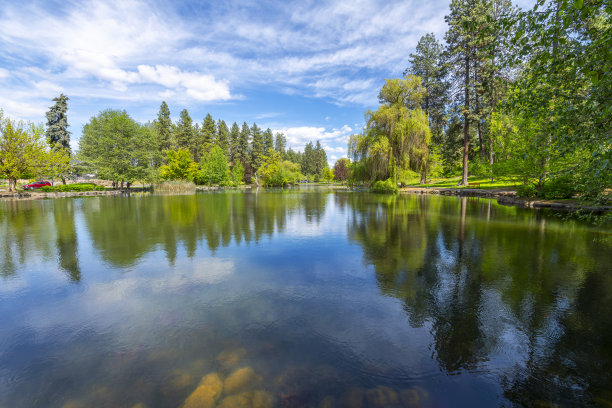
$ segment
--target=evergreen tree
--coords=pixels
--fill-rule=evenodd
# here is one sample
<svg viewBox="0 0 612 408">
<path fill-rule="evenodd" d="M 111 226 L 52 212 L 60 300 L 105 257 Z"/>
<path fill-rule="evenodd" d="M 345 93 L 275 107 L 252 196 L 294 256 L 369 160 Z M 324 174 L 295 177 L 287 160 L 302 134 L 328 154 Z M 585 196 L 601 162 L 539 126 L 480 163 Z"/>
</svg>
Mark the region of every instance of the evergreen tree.
<svg viewBox="0 0 612 408">
<path fill-rule="evenodd" d="M 323 177 L 324 173 L 324 170 L 328 168 L 327 158 L 325 150 L 321 147 L 320 141 L 317 140 L 316 145 L 314 150 L 315 152 L 315 172 L 319 177 Z"/>
<path fill-rule="evenodd" d="M 225 154 L 226 158 L 230 157 L 229 131 L 225 121 L 219 119 L 217 123 L 217 132 L 216 145 L 218 145 Z"/>
<path fill-rule="evenodd" d="M 286 156 L 286 143 L 287 143 L 285 135 L 283 133 L 277 132 L 275 138 L 275 150 L 280 153 L 283 158 L 287 157 Z"/>
<path fill-rule="evenodd" d="M 264 147 L 265 155 L 267 156 L 271 154 L 274 149 L 274 137 L 272 132 L 270 128 L 267 128 L 263 135 L 264 137 Z"/>
<path fill-rule="evenodd" d="M 314 175 L 316 172 L 316 153 L 314 152 L 313 143 L 309 142 L 305 146 L 303 154 L 301 158 L 301 162 L 302 170 L 303 174 L 308 175 Z"/>
<path fill-rule="evenodd" d="M 246 166 L 246 164 L 251 164 L 251 157 L 249 148 L 250 142 L 250 137 L 251 133 L 248 124 L 244 122 L 241 130 L 237 153 L 236 154 L 236 158 L 242 160 L 245 168 L 245 178 L 248 174 L 248 171 L 250 166 Z"/>
<path fill-rule="evenodd" d="M 254 171 L 256 172 L 264 161 L 265 151 L 264 137 L 262 132 L 260 128 L 254 122 L 250 130 L 252 138 L 251 147 L 251 165 Z"/>
<path fill-rule="evenodd" d="M 231 127 L 229 139 L 230 151 L 230 160 L 233 164 L 238 157 L 238 153 L 240 149 L 240 129 L 236 122 L 234 122 Z"/>
<path fill-rule="evenodd" d="M 192 120 L 187 110 L 188 109 L 183 109 L 180 114 L 180 118 L 174 129 L 174 140 L 176 141 L 176 145 L 178 149 L 188 149 L 193 157 L 194 155 L 195 130 L 194 129 Z"/>
<path fill-rule="evenodd" d="M 201 133 L 202 134 L 201 141 L 202 145 L 198 147 L 201 151 L 202 147 L 205 151 L 209 151 L 215 143 L 216 133 L 216 127 L 215 122 L 211 115 L 207 114 L 203 122 Z M 194 155 L 195 161 L 199 161 L 199 154 L 196 159 Z"/>
<path fill-rule="evenodd" d="M 429 33 L 421 37 L 416 47 L 416 54 L 410 54 L 410 65 L 404 72 L 405 76 L 412 74 L 421 77 L 423 81 L 422 84 L 426 91 L 423 99 L 425 112 L 428 116 L 435 142 L 441 143 L 443 134 L 445 105 L 447 101 L 447 94 L 449 85 L 446 80 L 447 72 L 446 66 L 443 60 L 443 46 L 438 42 L 433 33 Z"/>
<path fill-rule="evenodd" d="M 462 109 L 464 120 L 463 133 L 464 137 L 462 175 L 462 185 L 468 185 L 468 166 L 470 143 L 470 122 L 472 118 L 473 109 L 470 98 L 472 94 L 472 69 L 474 65 L 475 54 L 478 38 L 476 29 L 479 19 L 478 13 L 482 12 L 482 5 L 484 0 L 452 0 L 450 7 L 450 15 L 445 16 L 445 20 L 450 27 L 445 36 L 447 44 L 446 56 L 456 84 L 457 88 L 461 90 Z"/>
<path fill-rule="evenodd" d="M 170 116 L 170 111 L 167 104 L 164 100 L 160 107 L 157 118 L 154 123 L 154 129 L 158 142 L 159 148 L 161 152 L 171 149 L 175 147 L 175 143 L 172 136 L 172 122 Z"/>
<path fill-rule="evenodd" d="M 55 103 L 46 114 L 47 122 L 47 126 L 46 137 L 49 144 L 55 149 L 65 149 L 69 155 L 70 153 L 70 132 L 67 130 L 68 126 L 66 111 L 67 113 L 67 101 L 70 99 L 62 93 L 60 96 L 53 99 Z"/>
</svg>

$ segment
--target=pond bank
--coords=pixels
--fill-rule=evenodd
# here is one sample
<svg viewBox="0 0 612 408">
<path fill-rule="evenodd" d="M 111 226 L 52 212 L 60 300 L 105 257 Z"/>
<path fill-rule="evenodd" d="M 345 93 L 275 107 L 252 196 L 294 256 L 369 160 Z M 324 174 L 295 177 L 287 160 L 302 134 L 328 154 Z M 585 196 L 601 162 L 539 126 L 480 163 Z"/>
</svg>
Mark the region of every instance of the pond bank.
<svg viewBox="0 0 612 408">
<path fill-rule="evenodd" d="M 32 199 L 55 198 L 73 197 L 94 196 L 106 196 L 119 195 L 125 192 L 124 190 L 107 190 L 103 191 L 92 191 L 70 192 L 49 192 L 27 191 L 10 192 L 0 191 L 0 199 L 10 199 L 25 200 Z"/>
<path fill-rule="evenodd" d="M 545 200 L 539 199 L 518 197 L 516 191 L 507 189 L 492 189 L 488 190 L 476 189 L 439 188 L 433 187 L 428 188 L 418 187 L 406 187 L 400 189 L 400 192 L 411 194 L 428 194 L 452 196 L 460 196 L 489 198 L 496 199 L 499 204 L 524 208 L 546 208 L 556 210 L 575 212 L 576 211 L 584 211 L 598 213 L 603 213 L 612 210 L 612 206 L 599 206 L 585 203 L 575 200 Z"/>
</svg>

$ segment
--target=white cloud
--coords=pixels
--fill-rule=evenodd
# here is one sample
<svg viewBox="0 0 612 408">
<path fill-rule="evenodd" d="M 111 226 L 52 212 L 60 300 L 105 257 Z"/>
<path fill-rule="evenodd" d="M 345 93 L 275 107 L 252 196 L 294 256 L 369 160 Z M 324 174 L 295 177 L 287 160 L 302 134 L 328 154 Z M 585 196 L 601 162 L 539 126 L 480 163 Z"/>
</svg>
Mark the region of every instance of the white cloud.
<svg viewBox="0 0 612 408">
<path fill-rule="evenodd" d="M 338 129 L 327 130 L 323 127 L 318 127 L 306 126 L 283 128 L 273 129 L 274 133 L 279 132 L 284 133 L 287 138 L 288 145 L 298 149 L 302 149 L 304 145 L 311 141 L 313 142 L 329 140 L 332 141 L 341 141 L 344 137 L 349 135 L 352 130 L 347 124 Z"/>
</svg>

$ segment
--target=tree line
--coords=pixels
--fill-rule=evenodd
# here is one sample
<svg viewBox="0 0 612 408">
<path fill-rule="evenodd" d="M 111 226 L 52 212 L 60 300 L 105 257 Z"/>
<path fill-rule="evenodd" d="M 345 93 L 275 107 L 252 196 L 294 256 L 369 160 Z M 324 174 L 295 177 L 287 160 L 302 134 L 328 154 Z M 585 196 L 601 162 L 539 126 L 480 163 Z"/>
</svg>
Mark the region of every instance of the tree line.
<svg viewBox="0 0 612 408">
<path fill-rule="evenodd" d="M 353 180 L 371 182 L 388 179 L 398 184 L 417 178 L 424 184 L 432 177 L 461 176 L 460 184 L 467 185 L 469 175 L 494 178 L 511 177 L 521 185 L 519 192 L 524 195 L 554 198 L 570 197 L 576 194 L 605 201 L 609 198 L 612 185 L 612 84 L 610 78 L 612 59 L 612 12 L 609 4 L 602 0 L 551 1 L 539 0 L 531 11 L 520 11 L 508 0 L 453 0 L 445 20 L 449 26 L 442 43 L 432 33 L 421 36 L 402 79 L 387 79 L 379 95 L 380 105 L 377 111 L 367 111 L 364 132 L 349 138 L 349 155 L 352 161 L 350 176 Z"/>
<path fill-rule="evenodd" d="M 136 181 L 152 183 L 161 180 L 189 180 L 201 184 L 235 185 L 252 182 L 267 185 L 282 186 L 302 180 L 332 179 L 333 175 L 327 164 L 327 154 L 319 142 L 309 142 L 302 152 L 287 147 L 287 137 L 282 133 L 273 134 L 271 129 L 262 130 L 255 122 L 250 127 L 245 121 L 241 127 L 235 122 L 229 127 L 222 119 L 216 121 L 208 113 L 202 123 L 194 123 L 186 109 L 182 110 L 178 122 L 172 123 L 169 107 L 165 101 L 161 104 L 156 120 L 143 124 L 138 123 L 125 111 L 105 109 L 93 117 L 84 126 L 77 154 L 71 152 L 67 116 L 67 97 L 61 94 L 47 113 L 46 133 L 42 125 L 36 126 L 12 121 L 0 114 L 0 175 L 9 180 L 9 189 L 14 192 L 17 178 L 55 178 L 64 181 L 70 175 L 91 173 L 102 179 L 111 180 L 115 187 L 128 187 Z"/>
</svg>

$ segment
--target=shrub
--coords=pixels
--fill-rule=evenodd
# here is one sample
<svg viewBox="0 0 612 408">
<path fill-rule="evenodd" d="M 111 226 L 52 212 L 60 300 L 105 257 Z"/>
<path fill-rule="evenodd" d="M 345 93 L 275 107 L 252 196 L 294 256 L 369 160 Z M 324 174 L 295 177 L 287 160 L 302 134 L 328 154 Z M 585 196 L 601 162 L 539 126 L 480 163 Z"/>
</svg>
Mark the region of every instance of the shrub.
<svg viewBox="0 0 612 408">
<path fill-rule="evenodd" d="M 51 192 L 53 191 L 53 187 L 51 186 L 44 186 L 40 188 L 40 191 L 45 192 Z"/>
<path fill-rule="evenodd" d="M 557 177 L 559 178 L 552 179 L 542 187 L 542 197 L 546 199 L 563 199 L 572 198 L 576 193 L 576 185 L 574 181 L 569 177 Z"/>
<path fill-rule="evenodd" d="M 535 187 L 531 184 L 525 184 L 527 185 L 522 185 L 518 186 L 516 190 L 518 196 L 523 197 L 529 198 L 534 197 L 537 195 L 537 191 Z"/>
<path fill-rule="evenodd" d="M 372 192 L 377 193 L 381 193 L 394 194 L 399 192 L 397 185 L 390 179 L 386 179 L 388 180 L 380 181 L 376 181 L 372 187 Z"/>
</svg>

